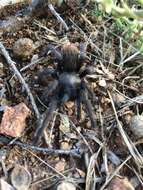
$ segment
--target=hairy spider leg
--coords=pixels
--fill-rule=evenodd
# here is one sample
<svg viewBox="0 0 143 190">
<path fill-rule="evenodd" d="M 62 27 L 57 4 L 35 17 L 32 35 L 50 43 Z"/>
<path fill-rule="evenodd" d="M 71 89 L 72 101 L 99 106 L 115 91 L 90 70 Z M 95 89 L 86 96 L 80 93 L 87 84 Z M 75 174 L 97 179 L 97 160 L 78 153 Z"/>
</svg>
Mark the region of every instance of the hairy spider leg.
<svg viewBox="0 0 143 190">
<path fill-rule="evenodd" d="M 85 59 L 86 58 L 86 54 L 87 46 L 85 43 L 81 42 L 79 47 L 80 51 L 80 59 Z"/>
<path fill-rule="evenodd" d="M 49 86 L 45 88 L 47 89 L 45 89 L 43 94 L 42 95 L 40 99 L 42 100 L 45 105 L 49 105 L 48 104 L 50 100 L 51 99 L 49 99 L 51 95 L 52 95 L 54 91 L 56 91 L 58 85 L 58 81 L 56 80 L 53 81 L 49 83 L 51 84 L 47 85 Z"/>
<path fill-rule="evenodd" d="M 49 108 L 45 113 L 45 117 L 41 124 L 37 129 L 35 135 L 33 143 L 36 144 L 38 143 L 42 135 L 44 130 L 49 124 L 49 123 L 51 120 L 54 112 L 57 108 L 57 99 L 55 98 L 53 98 L 49 106 Z M 48 99 L 48 98 L 53 92 L 54 91 L 55 91 L 58 85 L 58 81 L 56 80 L 51 82 L 42 96 L 44 101 L 44 103 L 46 103 L 46 99 Z M 54 77 L 52 78 L 56 78 L 55 75 L 56 73 L 54 69 L 52 69 L 48 68 L 40 72 L 39 73 L 38 78 L 39 82 L 43 82 L 40 80 L 43 80 L 44 76 L 45 77 L 49 75 Z"/>
<path fill-rule="evenodd" d="M 91 102 L 88 98 L 88 92 L 85 87 L 81 90 L 82 103 L 84 104 L 84 105 L 89 117 L 90 118 L 92 127 L 94 127 L 95 129 L 96 125 L 96 121 L 95 116 Z"/>
<path fill-rule="evenodd" d="M 93 75 L 95 72 L 95 68 L 92 66 L 87 66 L 89 67 L 85 67 L 85 69 L 81 70 L 79 76 L 81 78 L 83 78 L 87 75 Z M 84 88 L 86 88 L 90 96 L 93 100 L 94 101 L 96 101 L 97 98 L 96 98 L 94 93 L 92 89 L 89 87 L 88 83 L 83 80 L 82 82 L 84 83 Z"/>
<path fill-rule="evenodd" d="M 43 120 L 40 126 L 37 128 L 33 142 L 33 144 L 37 144 L 41 138 L 43 134 L 44 129 L 47 128 L 53 116 L 54 112 L 54 110 L 55 112 L 58 106 L 58 101 L 55 99 L 53 99 L 50 104 L 49 107 L 50 108 L 46 110 L 44 119 Z"/>
<path fill-rule="evenodd" d="M 93 75 L 95 72 L 95 68 L 92 66 L 89 66 L 85 67 L 85 68 L 80 70 L 79 75 L 80 78 L 83 78 L 87 75 Z"/>
<path fill-rule="evenodd" d="M 92 102 L 97 102 L 97 97 L 96 97 L 94 92 L 85 81 L 85 87 L 87 90 L 89 95 L 92 100 Z"/>
<path fill-rule="evenodd" d="M 38 72 L 38 77 L 37 82 L 40 84 L 45 85 L 43 84 L 47 85 L 47 77 L 49 76 L 54 78 L 58 78 L 57 74 L 55 69 L 51 68 L 46 68 L 42 70 L 43 71 Z"/>
<path fill-rule="evenodd" d="M 63 59 L 63 57 L 60 51 L 56 50 L 55 46 L 51 45 L 48 45 L 47 50 L 45 51 L 49 52 L 47 51 L 51 51 L 51 53 L 58 61 L 62 61 Z"/>
<path fill-rule="evenodd" d="M 77 120 L 80 120 L 81 116 L 81 102 L 80 91 L 79 94 L 76 100 L 77 114 Z"/>
</svg>

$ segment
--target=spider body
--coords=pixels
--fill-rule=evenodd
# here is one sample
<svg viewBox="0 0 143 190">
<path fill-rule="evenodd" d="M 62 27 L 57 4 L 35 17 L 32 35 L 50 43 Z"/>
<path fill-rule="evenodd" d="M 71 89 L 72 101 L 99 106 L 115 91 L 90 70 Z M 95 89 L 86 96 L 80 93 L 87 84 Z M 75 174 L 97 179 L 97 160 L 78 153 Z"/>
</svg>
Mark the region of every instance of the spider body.
<svg viewBox="0 0 143 190">
<path fill-rule="evenodd" d="M 58 96 L 60 97 L 58 97 L 61 103 L 64 103 L 70 100 L 73 101 L 75 100 L 79 93 L 81 86 L 81 79 L 74 73 L 62 73 L 59 78 L 59 91 Z"/>
<path fill-rule="evenodd" d="M 86 49 L 83 43 L 82 45 L 81 43 L 80 50 L 78 49 L 76 45 L 71 43 L 66 43 L 68 44 L 63 45 L 61 49 L 61 51 L 56 50 L 54 46 L 49 45 L 47 50 L 50 50 L 56 59 L 57 63 L 57 67 L 54 71 L 54 69 L 46 69 L 39 73 L 38 77 L 39 81 L 42 81 L 45 76 L 48 75 L 52 76 L 55 80 L 50 83 L 43 95 L 43 96 L 45 100 L 51 97 L 49 101 L 47 101 L 49 105 L 49 109 L 45 112 L 45 117 L 43 121 L 41 126 L 37 129 L 35 138 L 34 143 L 37 143 L 42 134 L 44 129 L 48 126 L 51 119 L 54 111 L 65 103 L 70 100 L 72 101 L 76 101 L 77 107 L 77 118 L 80 119 L 81 106 L 81 102 L 84 105 L 90 118 L 92 127 L 95 127 L 96 125 L 95 117 L 93 109 L 90 101 L 88 98 L 88 94 L 94 94 L 94 93 L 90 91 L 84 79 L 85 76 L 94 73 L 94 68 L 88 66 L 83 69 L 82 68 L 84 62 L 85 64 L 86 58 Z"/>
<path fill-rule="evenodd" d="M 58 69 L 62 72 L 77 72 L 75 73 L 79 72 L 80 68 L 81 68 L 82 62 L 79 56 L 80 56 L 78 48 L 73 44 L 67 44 L 63 45 L 63 46 L 61 50 L 61 54 L 62 58 L 58 65 Z"/>
</svg>

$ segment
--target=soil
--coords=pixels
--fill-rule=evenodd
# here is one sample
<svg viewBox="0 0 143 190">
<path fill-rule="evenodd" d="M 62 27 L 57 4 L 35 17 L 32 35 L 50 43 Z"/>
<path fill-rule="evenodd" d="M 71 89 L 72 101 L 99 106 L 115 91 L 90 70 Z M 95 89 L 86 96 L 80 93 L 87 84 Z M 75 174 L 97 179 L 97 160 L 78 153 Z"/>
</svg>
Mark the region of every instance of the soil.
<svg viewBox="0 0 143 190">
<path fill-rule="evenodd" d="M 37 81 L 37 75 L 39 71 L 47 67 L 54 68 L 57 66 L 51 53 L 45 56 L 44 52 L 49 43 L 59 48 L 68 41 L 75 43 L 79 46 L 80 42 L 86 42 L 87 48 L 88 64 L 95 68 L 95 74 L 86 77 L 89 87 L 94 93 L 94 97 L 89 96 L 96 117 L 97 127 L 92 128 L 88 114 L 83 104 L 80 121 L 76 117 L 76 103 L 72 102 L 68 102 L 63 106 L 57 110 L 40 142 L 36 147 L 49 148 L 53 150 L 79 150 L 79 157 L 57 153 L 51 154 L 41 151 L 34 150 L 15 143 L 8 143 L 12 140 L 15 142 L 22 142 L 22 144 L 32 145 L 34 135 L 39 124 L 31 103 L 23 85 L 14 74 L 12 70 L 2 55 L 0 55 L 0 119 L 2 119 L 5 106 L 14 106 L 22 102 L 25 103 L 32 112 L 32 115 L 26 121 L 27 125 L 20 138 L 14 140 L 10 137 L 7 137 L 7 143 L 3 143 L 4 135 L 0 135 L 0 154 L 5 155 L 0 157 L 1 161 L 0 170 L 0 178 L 11 184 L 10 178 L 12 170 L 18 165 L 25 166 L 32 176 L 31 184 L 28 190 L 39 190 L 58 189 L 58 185 L 64 181 L 68 181 L 74 184 L 77 189 L 111 189 L 110 184 L 111 179 L 110 176 L 121 176 L 128 179 L 127 181 L 137 190 L 142 190 L 143 186 L 143 162 L 139 157 L 141 155 L 143 160 L 143 141 L 132 132 L 129 123 L 132 116 L 143 113 L 143 101 L 132 101 L 130 100 L 143 94 L 143 67 L 136 68 L 143 61 L 143 56 L 139 55 L 136 59 L 132 59 L 123 64 L 120 64 L 121 57 L 120 52 L 120 40 L 121 34 L 118 35 L 111 19 L 104 18 L 100 19 L 93 14 L 94 5 L 92 2 L 84 8 L 67 6 L 56 8 L 69 27 L 69 31 L 64 31 L 63 27 L 52 14 L 49 10 L 46 16 L 39 17 L 33 16 L 29 19 L 25 19 L 24 23 L 14 31 L 5 31 L 0 32 L 0 40 L 3 44 L 8 52 L 12 60 L 16 62 L 16 66 L 21 73 L 24 79 L 28 85 L 35 100 L 40 113 L 43 114 L 47 108 L 41 98 L 47 86 L 39 84 Z M 30 38 L 34 43 L 36 47 L 33 53 L 28 57 L 23 59 L 15 56 L 13 52 L 13 47 L 16 41 L 21 38 Z M 9 17 L 13 17 L 22 9 L 27 8 L 27 4 L 18 4 L 6 7 L 1 12 L 0 20 L 5 20 Z M 129 47 L 129 43 L 123 42 L 123 51 L 126 52 Z M 46 85 L 48 85 L 52 79 L 48 77 Z M 125 56 L 128 57 L 134 53 L 134 50 Z M 29 64 L 36 60 L 32 66 Z M 20 71 L 27 66 L 29 68 Z M 114 183 L 114 190 L 116 185 Z"/>
</svg>

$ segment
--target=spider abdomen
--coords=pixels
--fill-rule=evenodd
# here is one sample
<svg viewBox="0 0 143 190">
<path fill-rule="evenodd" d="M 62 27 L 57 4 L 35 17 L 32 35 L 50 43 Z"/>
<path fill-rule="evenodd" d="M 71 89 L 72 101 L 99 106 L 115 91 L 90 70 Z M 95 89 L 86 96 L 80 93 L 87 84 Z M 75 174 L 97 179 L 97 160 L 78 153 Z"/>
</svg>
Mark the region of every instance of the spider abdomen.
<svg viewBox="0 0 143 190">
<path fill-rule="evenodd" d="M 80 89 L 81 83 L 81 81 L 79 77 L 74 73 L 64 73 L 60 75 L 59 80 L 59 93 L 58 95 L 61 102 L 63 103 L 69 100 L 74 100 L 76 99 Z"/>
</svg>

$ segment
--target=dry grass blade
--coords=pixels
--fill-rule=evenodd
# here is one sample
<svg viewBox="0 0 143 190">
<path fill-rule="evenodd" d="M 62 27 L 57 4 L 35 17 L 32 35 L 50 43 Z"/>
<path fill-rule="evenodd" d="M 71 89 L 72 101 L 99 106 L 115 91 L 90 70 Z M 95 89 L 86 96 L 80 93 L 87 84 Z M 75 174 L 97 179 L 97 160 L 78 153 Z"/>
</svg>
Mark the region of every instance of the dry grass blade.
<svg viewBox="0 0 143 190">
<path fill-rule="evenodd" d="M 67 32 L 69 29 L 69 28 L 61 16 L 57 13 L 52 4 L 49 4 L 48 6 L 51 12 L 57 19 L 64 27 Z"/>
<path fill-rule="evenodd" d="M 135 146 L 129 138 L 123 129 L 123 128 L 118 118 L 118 117 L 115 107 L 112 97 L 109 91 L 108 90 L 108 94 L 111 101 L 112 106 L 115 116 L 117 122 L 117 126 L 122 137 L 129 150 L 130 153 L 134 159 L 136 163 L 139 167 L 143 167 L 143 158 L 141 154 L 140 154 Z"/>
<path fill-rule="evenodd" d="M 95 166 L 97 162 L 97 159 L 99 151 L 100 153 L 101 148 L 100 150 L 99 148 L 98 153 L 96 153 L 95 153 L 90 157 L 90 161 L 88 166 L 86 180 L 86 185 L 85 190 L 91 190 L 93 185 L 94 184 L 99 181 L 99 178 L 96 177 L 95 170 Z"/>
<path fill-rule="evenodd" d="M 135 53 L 121 62 L 120 65 L 124 65 L 125 63 L 130 61 L 130 60 L 134 58 L 141 53 L 139 52 L 141 51 L 139 51 Z"/>
<path fill-rule="evenodd" d="M 54 35 L 56 35 L 56 34 L 53 30 L 49 29 L 39 21 L 38 20 L 34 20 L 34 23 L 32 24 L 34 24 L 40 28 L 45 30 L 45 31 Z"/>
<path fill-rule="evenodd" d="M 49 164 L 42 159 L 38 156 L 32 152 L 31 151 L 27 151 L 36 158 L 42 163 L 46 166 L 48 167 L 55 172 L 55 173 L 59 175 L 65 179 L 67 179 L 65 175 L 64 175 L 60 172 L 58 171 Z"/>
<path fill-rule="evenodd" d="M 131 99 L 126 96 L 125 97 L 129 99 L 125 101 L 124 101 L 121 106 L 121 108 L 128 106 L 131 106 L 137 104 L 143 104 L 143 95 L 141 95 L 136 97 L 135 97 Z"/>
<path fill-rule="evenodd" d="M 82 138 L 85 144 L 88 148 L 91 153 L 93 154 L 92 148 L 90 146 L 88 142 L 85 138 L 76 127 L 72 121 L 69 122 L 73 125 L 72 126 L 79 135 L 81 138 L 81 140 Z"/>
<path fill-rule="evenodd" d="M 128 73 L 128 76 L 133 75 L 135 71 L 142 67 L 143 67 L 143 64 L 142 59 L 139 61 L 137 61 L 137 65 L 133 70 Z"/>
</svg>

